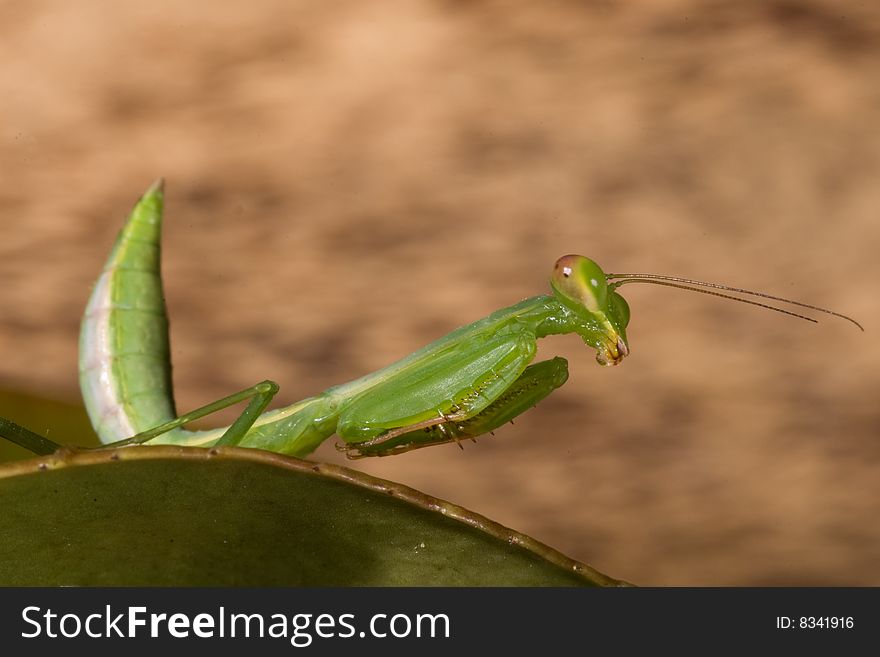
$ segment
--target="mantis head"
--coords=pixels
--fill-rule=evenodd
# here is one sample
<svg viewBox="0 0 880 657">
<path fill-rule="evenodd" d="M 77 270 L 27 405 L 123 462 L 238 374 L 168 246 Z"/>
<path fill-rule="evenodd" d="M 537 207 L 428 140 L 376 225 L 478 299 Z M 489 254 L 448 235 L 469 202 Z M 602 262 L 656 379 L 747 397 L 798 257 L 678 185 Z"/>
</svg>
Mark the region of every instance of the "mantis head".
<svg viewBox="0 0 880 657">
<path fill-rule="evenodd" d="M 678 277 L 641 273 L 607 274 L 593 261 L 581 255 L 566 255 L 557 260 L 550 282 L 557 300 L 579 319 L 577 331 L 586 343 L 597 349 L 597 362 L 606 366 L 619 364 L 629 352 L 625 331 L 630 315 L 628 304 L 616 290 L 622 285 L 636 283 L 651 284 L 697 292 L 760 307 L 812 322 L 816 319 L 762 302 L 730 294 L 745 295 L 792 305 L 841 318 L 864 330 L 861 324 L 852 318 L 832 310 L 760 292 L 713 283 Z"/>
<path fill-rule="evenodd" d="M 550 281 L 551 286 L 557 299 L 580 320 L 581 327 L 578 332 L 586 343 L 597 350 L 597 362 L 604 366 L 618 365 L 629 352 L 625 331 L 630 315 L 628 303 L 607 283 L 607 276 L 594 261 L 579 255 L 565 255 L 557 260 Z"/>
</svg>

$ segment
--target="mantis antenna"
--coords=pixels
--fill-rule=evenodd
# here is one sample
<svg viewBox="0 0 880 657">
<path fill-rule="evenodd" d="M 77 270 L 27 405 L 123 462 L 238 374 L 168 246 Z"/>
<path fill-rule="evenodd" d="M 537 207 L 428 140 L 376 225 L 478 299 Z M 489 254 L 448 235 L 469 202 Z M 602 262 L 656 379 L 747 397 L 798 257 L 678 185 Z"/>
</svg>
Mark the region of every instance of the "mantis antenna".
<svg viewBox="0 0 880 657">
<path fill-rule="evenodd" d="M 864 332 L 864 327 L 856 320 L 846 315 L 831 310 L 765 293 L 713 283 L 684 278 L 654 274 L 636 273 L 616 273 L 606 275 L 606 279 L 612 288 L 632 283 L 645 283 L 677 288 L 724 298 L 771 310 L 808 321 L 818 323 L 816 319 L 771 305 L 701 288 L 709 288 L 774 300 L 838 317 L 850 322 Z"/>
</svg>

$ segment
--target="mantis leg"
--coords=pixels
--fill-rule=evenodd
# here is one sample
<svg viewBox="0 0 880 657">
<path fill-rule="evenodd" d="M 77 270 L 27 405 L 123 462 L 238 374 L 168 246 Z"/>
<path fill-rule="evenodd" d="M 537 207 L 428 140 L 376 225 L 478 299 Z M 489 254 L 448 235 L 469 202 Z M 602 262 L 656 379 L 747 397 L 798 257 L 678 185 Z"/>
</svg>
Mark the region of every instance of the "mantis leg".
<svg viewBox="0 0 880 657">
<path fill-rule="evenodd" d="M 0 417 L 0 437 L 4 438 L 15 444 L 28 450 L 37 455 L 45 455 L 52 454 L 63 446 L 40 435 L 5 418 Z"/>
<path fill-rule="evenodd" d="M 418 426 L 402 427 L 391 435 L 386 434 L 380 442 L 367 441 L 337 445 L 337 449 L 345 451 L 347 456 L 353 459 L 371 456 L 385 456 L 468 438 L 473 439 L 480 435 L 491 432 L 537 404 L 566 381 L 568 377 L 567 361 L 560 357 L 529 365 L 506 391 L 482 411 L 471 417 L 459 420 L 453 418 L 428 426 Z"/>
<path fill-rule="evenodd" d="M 228 427 L 215 444 L 219 446 L 234 446 L 239 444 L 258 417 L 264 410 L 279 389 L 278 385 L 272 381 L 266 380 L 256 385 L 197 409 L 167 422 L 120 441 L 105 445 L 98 449 L 142 444 L 194 420 L 201 418 L 250 398 L 249 404 L 233 424 Z"/>
<path fill-rule="evenodd" d="M 257 419 L 277 392 L 279 386 L 272 381 L 266 380 L 254 386 L 202 407 L 162 424 L 128 438 L 93 449 L 103 449 L 144 444 L 185 424 L 250 398 L 249 404 L 233 424 L 229 426 L 216 442 L 215 446 L 234 446 L 239 444 Z M 0 418 L 0 436 L 38 455 L 49 455 L 63 446 L 4 418 Z"/>
</svg>

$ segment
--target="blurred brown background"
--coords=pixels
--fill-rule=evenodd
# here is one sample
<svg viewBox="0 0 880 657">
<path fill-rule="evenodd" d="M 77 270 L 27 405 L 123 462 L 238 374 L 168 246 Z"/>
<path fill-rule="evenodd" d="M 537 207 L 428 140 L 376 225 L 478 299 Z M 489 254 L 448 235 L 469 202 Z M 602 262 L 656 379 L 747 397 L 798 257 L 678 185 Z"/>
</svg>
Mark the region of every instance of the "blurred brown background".
<svg viewBox="0 0 880 657">
<path fill-rule="evenodd" d="M 187 410 L 267 377 L 279 381 L 285 404 L 385 365 L 453 328 L 544 290 L 552 262 L 564 252 L 585 253 L 610 270 L 667 273 L 755 288 L 835 308 L 862 320 L 867 333 L 829 317 L 816 326 L 733 303 L 647 286 L 624 288 L 634 314 L 629 331 L 632 354 L 619 368 L 604 369 L 574 336 L 544 340 L 540 353 L 568 357 L 572 376 L 564 388 L 493 438 L 353 464 L 475 509 L 611 574 L 644 585 L 880 585 L 880 355 L 877 300 L 880 191 L 880 14 L 874 3 L 853 1 L 633 2 L 299 1 L 255 0 L 234 5 L 204 2 L 0 2 L 0 386 L 59 399 L 78 400 L 76 352 L 79 315 L 125 214 L 140 193 L 160 174 L 168 179 L 164 260 L 178 406 Z M 340 462 L 329 442 L 315 456 Z"/>
</svg>

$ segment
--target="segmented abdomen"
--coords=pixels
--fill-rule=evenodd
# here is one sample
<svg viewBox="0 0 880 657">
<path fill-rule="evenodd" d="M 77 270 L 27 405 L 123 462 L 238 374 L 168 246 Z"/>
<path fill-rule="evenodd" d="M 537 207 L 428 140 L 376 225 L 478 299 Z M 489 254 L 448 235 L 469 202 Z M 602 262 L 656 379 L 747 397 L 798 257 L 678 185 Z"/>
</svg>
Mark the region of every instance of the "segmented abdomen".
<svg viewBox="0 0 880 657">
<path fill-rule="evenodd" d="M 80 339 L 80 385 L 91 422 L 102 442 L 107 443 L 122 439 L 170 420 L 176 416 L 172 393 L 168 325 L 160 274 L 160 239 L 163 198 L 162 186 L 160 181 L 149 189 L 136 205 L 120 234 L 102 273 L 93 290 L 82 321 Z"/>
</svg>

